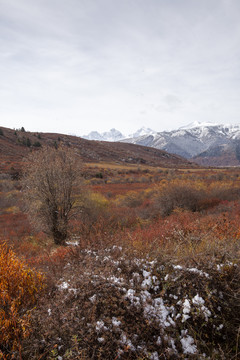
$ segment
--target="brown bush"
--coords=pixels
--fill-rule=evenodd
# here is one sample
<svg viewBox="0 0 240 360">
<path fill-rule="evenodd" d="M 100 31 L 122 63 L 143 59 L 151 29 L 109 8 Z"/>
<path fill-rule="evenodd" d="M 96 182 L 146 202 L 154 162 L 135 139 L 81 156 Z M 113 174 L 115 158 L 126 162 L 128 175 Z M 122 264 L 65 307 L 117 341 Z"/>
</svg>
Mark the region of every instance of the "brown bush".
<svg viewBox="0 0 240 360">
<path fill-rule="evenodd" d="M 199 202 L 206 197 L 206 194 L 202 191 L 196 189 L 188 185 L 174 185 L 174 184 L 167 187 L 166 186 L 156 198 L 155 203 L 155 209 L 159 212 L 161 216 L 167 216 L 171 214 L 174 209 L 179 208 L 192 211 L 197 211 L 199 208 Z"/>
<path fill-rule="evenodd" d="M 44 231 L 53 237 L 55 244 L 64 244 L 68 236 L 69 220 L 76 214 L 82 211 L 84 192 L 84 187 L 81 172 L 82 167 L 80 159 L 72 149 L 61 148 L 57 149 L 51 148 L 45 148 L 29 155 L 26 161 L 26 170 L 22 182 L 28 212 L 35 227 L 40 231 Z"/>
</svg>

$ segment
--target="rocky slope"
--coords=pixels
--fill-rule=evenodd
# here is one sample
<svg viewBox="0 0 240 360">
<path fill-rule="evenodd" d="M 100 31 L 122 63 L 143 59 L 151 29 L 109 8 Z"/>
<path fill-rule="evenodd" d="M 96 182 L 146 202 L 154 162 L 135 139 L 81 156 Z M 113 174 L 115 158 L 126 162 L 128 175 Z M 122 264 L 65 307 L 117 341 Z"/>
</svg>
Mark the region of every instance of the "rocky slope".
<svg viewBox="0 0 240 360">
<path fill-rule="evenodd" d="M 203 152 L 212 147 L 230 143 L 240 138 L 240 127 L 236 125 L 221 125 L 199 124 L 195 127 L 195 122 L 192 126 L 179 128 L 178 130 L 159 132 L 158 133 L 125 139 L 124 141 L 127 142 L 158 148 L 172 153 L 176 153 L 187 158 L 191 158 Z"/>
</svg>

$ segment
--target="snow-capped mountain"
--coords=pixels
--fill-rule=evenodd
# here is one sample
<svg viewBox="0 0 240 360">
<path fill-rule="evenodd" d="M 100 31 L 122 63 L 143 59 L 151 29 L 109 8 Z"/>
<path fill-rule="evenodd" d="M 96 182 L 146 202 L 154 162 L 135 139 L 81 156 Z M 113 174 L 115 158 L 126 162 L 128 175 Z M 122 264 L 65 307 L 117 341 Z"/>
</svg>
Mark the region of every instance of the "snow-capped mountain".
<svg viewBox="0 0 240 360">
<path fill-rule="evenodd" d="M 96 131 L 91 132 L 87 135 L 83 135 L 82 137 L 89 140 L 109 141 L 120 141 L 127 138 L 136 138 L 142 136 L 153 134 L 156 134 L 156 132 L 149 128 L 143 127 L 142 127 L 134 133 L 129 135 L 124 135 L 119 131 L 114 128 L 107 132 L 100 133 Z"/>
<path fill-rule="evenodd" d="M 149 128 L 143 127 L 142 127 L 134 133 L 129 135 L 128 134 L 128 138 L 136 138 L 142 136 L 149 135 L 153 135 L 157 134 L 157 132 Z"/>
<path fill-rule="evenodd" d="M 176 130 L 170 131 L 156 132 L 149 128 L 143 127 L 138 130 L 134 133 L 128 136 L 124 136 L 122 133 L 115 129 L 112 129 L 108 132 L 103 133 L 93 132 L 84 137 L 91 140 L 112 141 L 119 141 L 151 147 L 164 150 L 170 153 L 179 155 L 188 159 L 192 159 L 202 165 L 219 165 L 223 166 L 232 165 L 239 165 L 240 160 L 240 156 L 235 157 L 240 148 L 240 125 L 223 124 L 219 124 L 207 122 L 200 123 L 198 122 L 194 122 L 186 126 L 183 126 Z"/>
<path fill-rule="evenodd" d="M 91 132 L 87 135 L 83 135 L 82 137 L 89 140 L 107 141 L 111 141 L 116 142 L 114 141 L 119 141 L 125 138 L 125 136 L 119 131 L 114 128 L 113 127 L 110 131 L 101 133 L 94 131 Z"/>
<path fill-rule="evenodd" d="M 190 129 L 198 127 L 216 126 L 220 125 L 218 124 L 220 123 L 204 122 L 195 121 L 191 123 L 181 127 L 178 129 Z"/>
<path fill-rule="evenodd" d="M 83 135 L 82 137 L 89 140 L 97 140 L 102 141 L 103 139 L 102 133 L 101 135 L 100 133 L 96 131 L 93 131 L 91 132 L 87 135 Z"/>
<path fill-rule="evenodd" d="M 240 140 L 240 125 L 223 125 L 208 123 L 200 123 L 196 122 L 184 127 L 182 127 L 176 130 L 160 132 L 153 134 L 147 134 L 142 136 L 125 139 L 122 141 L 126 142 L 148 146 L 164 150 L 168 152 L 180 155 L 189 159 L 194 157 L 211 148 L 222 145 L 226 145 L 238 140 Z"/>
</svg>

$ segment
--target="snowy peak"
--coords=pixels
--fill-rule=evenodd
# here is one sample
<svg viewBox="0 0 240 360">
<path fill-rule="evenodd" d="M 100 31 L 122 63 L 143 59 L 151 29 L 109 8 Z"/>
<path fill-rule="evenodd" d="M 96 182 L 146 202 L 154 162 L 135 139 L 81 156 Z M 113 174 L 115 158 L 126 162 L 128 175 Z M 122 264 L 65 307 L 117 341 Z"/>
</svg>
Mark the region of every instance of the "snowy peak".
<svg viewBox="0 0 240 360">
<path fill-rule="evenodd" d="M 134 133 L 129 135 L 128 137 L 130 138 L 134 138 L 143 136 L 148 135 L 155 135 L 156 133 L 155 131 L 149 128 L 143 127 L 142 127 Z"/>
<path fill-rule="evenodd" d="M 127 139 L 123 141 L 141 145 L 153 147 L 159 149 L 185 157 L 189 159 L 195 157 L 211 148 L 213 148 L 229 144 L 240 140 L 240 126 L 228 124 L 223 125 L 215 123 L 205 122 L 194 122 L 176 130 L 170 131 L 159 132 L 152 135 L 148 134 Z"/>
<path fill-rule="evenodd" d="M 198 127 L 199 128 L 215 126 L 221 126 L 221 125 L 217 123 L 207 122 L 203 122 L 195 121 L 185 126 L 180 127 L 179 130 L 186 130 L 196 128 Z"/>
<path fill-rule="evenodd" d="M 83 138 L 90 140 L 103 140 L 103 139 L 102 135 L 98 132 L 97 131 L 94 131 L 90 132 L 88 135 L 84 135 Z"/>
<path fill-rule="evenodd" d="M 219 135 L 226 136 L 235 136 L 237 132 L 238 136 L 240 131 L 240 127 L 239 125 L 227 124 L 223 124 L 208 122 L 200 122 L 196 121 L 186 126 L 181 127 L 180 126 L 179 131 L 188 131 L 193 134 L 198 134 L 202 136 L 204 136 L 208 135 L 213 136 L 217 134 Z"/>
<path fill-rule="evenodd" d="M 100 133 L 96 131 L 91 132 L 87 135 L 83 135 L 82 137 L 89 140 L 109 141 L 118 141 L 122 140 L 126 138 L 136 138 L 147 135 L 153 135 L 158 134 L 150 128 L 142 127 L 134 133 L 127 136 L 124 135 L 119 131 L 114 128 L 107 132 Z"/>
<path fill-rule="evenodd" d="M 113 127 L 110 131 L 106 132 L 105 132 L 101 134 L 104 139 L 104 140 L 109 141 L 118 141 L 124 138 L 124 135 L 119 131 L 114 128 Z"/>
<path fill-rule="evenodd" d="M 108 141 L 113 141 L 111 142 L 123 140 L 122 139 L 124 138 L 124 135 L 119 131 L 114 128 L 113 127 L 110 131 L 101 133 L 94 131 L 91 132 L 87 135 L 83 135 L 82 137 L 89 140 Z"/>
</svg>

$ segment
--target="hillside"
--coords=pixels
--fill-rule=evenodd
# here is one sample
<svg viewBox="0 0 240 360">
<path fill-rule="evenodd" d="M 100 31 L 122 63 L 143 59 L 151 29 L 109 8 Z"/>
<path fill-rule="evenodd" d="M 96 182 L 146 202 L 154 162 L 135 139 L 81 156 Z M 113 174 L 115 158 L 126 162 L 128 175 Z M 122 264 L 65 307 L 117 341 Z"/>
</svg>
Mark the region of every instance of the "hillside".
<svg viewBox="0 0 240 360">
<path fill-rule="evenodd" d="M 240 165 L 239 156 L 239 142 L 237 141 L 232 141 L 231 143 L 218 145 L 211 147 L 205 151 L 192 158 L 192 160 L 202 166 L 219 166 L 223 167 L 230 166 L 238 166 Z"/>
<path fill-rule="evenodd" d="M 0 135 L 0 171 L 4 171 L 11 172 L 19 169 L 22 159 L 26 156 L 29 151 L 37 149 L 44 145 L 57 146 L 68 146 L 76 148 L 78 150 L 83 162 L 92 162 L 96 163 L 105 162 L 110 162 L 124 164 L 134 164 L 172 168 L 187 167 L 196 167 L 195 164 L 184 159 L 179 156 L 157 149 L 132 144 L 116 142 L 92 141 L 73 136 L 54 133 L 35 133 L 18 130 L 14 130 L 1 127 L 3 135 Z"/>
</svg>

